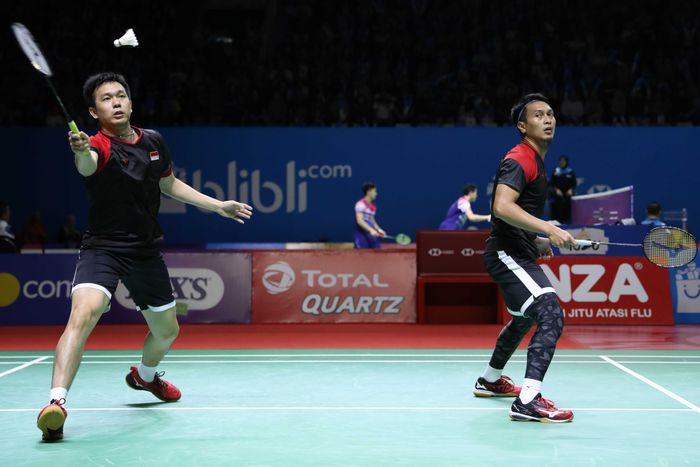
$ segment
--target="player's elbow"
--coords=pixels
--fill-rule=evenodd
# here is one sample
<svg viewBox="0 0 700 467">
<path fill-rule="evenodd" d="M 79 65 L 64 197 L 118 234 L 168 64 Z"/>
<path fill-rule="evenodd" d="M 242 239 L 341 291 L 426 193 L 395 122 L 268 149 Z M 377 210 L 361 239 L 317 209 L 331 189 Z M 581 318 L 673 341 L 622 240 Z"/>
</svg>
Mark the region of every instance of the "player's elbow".
<svg viewBox="0 0 700 467">
<path fill-rule="evenodd" d="M 506 214 L 508 203 L 504 202 L 501 200 L 495 200 L 492 209 L 492 215 L 496 217 L 501 218 Z"/>
</svg>

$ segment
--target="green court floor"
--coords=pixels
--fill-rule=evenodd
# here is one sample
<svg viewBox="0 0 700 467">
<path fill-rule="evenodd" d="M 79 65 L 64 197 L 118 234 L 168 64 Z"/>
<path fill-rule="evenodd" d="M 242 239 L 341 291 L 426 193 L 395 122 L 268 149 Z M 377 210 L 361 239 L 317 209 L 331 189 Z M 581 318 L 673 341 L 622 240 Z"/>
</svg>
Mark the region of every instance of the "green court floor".
<svg viewBox="0 0 700 467">
<path fill-rule="evenodd" d="M 699 464 L 700 408 L 700 351 L 559 351 L 548 373 L 543 393 L 560 407 L 573 408 L 576 419 L 570 424 L 519 423 L 508 420 L 509 399 L 482 399 L 471 396 L 472 384 L 488 360 L 488 350 L 345 350 L 173 351 L 162 364 L 166 378 L 180 386 L 184 396 L 179 403 L 162 403 L 148 393 L 129 389 L 123 381 L 130 365 L 138 363 L 138 351 L 88 352 L 69 396 L 65 441 L 42 444 L 34 419 L 48 397 L 52 358 L 48 352 L 0 352 L 0 466 L 120 466 L 143 465 L 192 466 L 468 466 L 472 465 L 543 466 L 674 466 Z M 518 351 L 505 371 L 518 382 L 523 378 L 525 353 Z"/>
</svg>

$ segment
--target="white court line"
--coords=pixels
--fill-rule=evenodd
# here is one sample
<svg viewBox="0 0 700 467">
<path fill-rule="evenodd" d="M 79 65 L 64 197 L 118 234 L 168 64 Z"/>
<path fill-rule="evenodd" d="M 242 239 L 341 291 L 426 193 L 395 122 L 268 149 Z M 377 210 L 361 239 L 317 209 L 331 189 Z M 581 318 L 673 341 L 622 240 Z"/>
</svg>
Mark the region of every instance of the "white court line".
<svg viewBox="0 0 700 467">
<path fill-rule="evenodd" d="M 475 363 L 482 364 L 488 360 L 399 360 L 395 359 L 387 360 L 381 360 L 377 359 L 369 360 L 351 359 L 347 360 L 335 359 L 297 360 L 284 360 L 280 359 L 268 360 L 182 360 L 166 359 L 161 362 L 162 365 L 167 364 L 278 364 L 282 363 L 287 364 L 350 363 L 394 363 L 398 364 L 407 363 L 429 363 L 433 364 L 446 363 Z M 686 365 L 700 365 L 700 362 L 672 362 L 650 361 L 629 361 L 621 360 L 620 363 L 641 364 Z M 134 360 L 87 361 L 83 360 L 80 365 L 119 365 L 133 364 Z M 599 360 L 555 360 L 550 363 L 555 364 L 596 364 L 603 365 L 607 362 Z M 23 363 L 19 361 L 6 361 L 0 362 L 0 366 L 5 365 L 17 365 Z M 514 364 L 527 364 L 526 360 L 511 360 L 507 363 Z M 36 362 L 40 364 L 52 365 L 53 361 L 46 361 Z"/>
<path fill-rule="evenodd" d="M 422 407 L 412 406 L 232 406 L 206 407 L 183 407 L 173 406 L 168 404 L 168 406 L 160 407 L 102 407 L 80 408 L 71 407 L 67 410 L 81 412 L 101 412 L 105 411 L 114 412 L 137 411 L 183 411 L 187 412 L 208 411 L 458 411 L 469 412 L 492 411 L 506 411 L 508 407 L 474 407 L 426 406 Z M 570 408 L 574 411 L 597 412 L 693 412 L 689 409 L 669 408 Z M 36 407 L 32 408 L 22 408 L 0 409 L 0 413 L 21 412 L 36 412 Z"/>
<path fill-rule="evenodd" d="M 175 350 L 174 352 L 166 356 L 166 358 L 271 358 L 281 357 L 285 358 L 308 357 L 407 357 L 415 358 L 420 357 L 455 357 L 459 358 L 464 357 L 478 357 L 489 358 L 491 353 L 477 354 L 417 354 L 413 353 L 399 354 L 371 353 L 334 353 L 312 354 L 296 354 L 292 353 L 278 354 L 189 354 L 178 355 Z M 700 359 L 700 355 L 620 355 L 615 358 L 682 359 Z M 142 354 L 93 355 L 86 353 L 83 358 L 107 359 L 118 358 L 140 358 Z M 586 357 L 597 358 L 597 355 L 591 354 L 561 354 L 557 353 L 555 358 L 579 358 Z M 9 359 L 36 358 L 36 355 L 22 355 L 4 356 L 0 355 L 0 359 Z M 526 352 L 516 352 L 515 356 L 525 357 Z"/>
<path fill-rule="evenodd" d="M 336 360 L 332 359 L 324 360 L 218 360 L 181 360 L 165 359 L 160 364 L 246 364 L 269 363 L 294 363 L 298 364 L 303 363 L 477 363 L 482 364 L 488 360 Z M 691 361 L 685 362 L 642 361 L 632 360 L 630 361 L 620 360 L 619 363 L 635 364 L 668 365 L 700 365 L 700 362 Z M 598 364 L 603 365 L 607 363 L 600 360 L 582 360 L 578 361 L 572 360 L 553 360 L 551 364 Z M 133 364 L 135 360 L 127 360 L 121 361 L 113 360 L 111 361 L 82 361 L 81 365 Z M 19 365 L 26 362 L 16 361 L 0 361 L 0 366 L 5 365 Z M 511 360 L 507 363 L 516 364 L 526 364 L 526 360 Z M 37 362 L 37 364 L 44 364 L 49 365 L 54 364 L 52 360 Z"/>
<path fill-rule="evenodd" d="M 49 358 L 49 356 L 44 356 L 35 359 L 29 362 L 24 363 L 16 367 L 1 373 L 0 374 L 0 378 L 18 371 L 23 369 L 34 364 L 39 363 Z"/>
<path fill-rule="evenodd" d="M 700 407 L 690 402 L 678 395 L 656 383 L 649 379 L 606 356 L 600 356 L 600 358 L 645 383 L 661 392 L 696 412 L 700 413 Z"/>
</svg>

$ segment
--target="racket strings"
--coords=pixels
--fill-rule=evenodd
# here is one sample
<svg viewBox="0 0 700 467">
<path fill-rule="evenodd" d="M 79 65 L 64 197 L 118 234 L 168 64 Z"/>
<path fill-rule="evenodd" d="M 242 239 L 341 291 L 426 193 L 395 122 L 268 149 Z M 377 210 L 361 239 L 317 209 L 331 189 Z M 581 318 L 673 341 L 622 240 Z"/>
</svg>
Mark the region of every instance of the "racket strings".
<svg viewBox="0 0 700 467">
<path fill-rule="evenodd" d="M 693 235 L 684 230 L 673 227 L 654 228 L 648 233 L 643 242 L 643 250 L 648 259 L 659 266 L 668 267 L 675 267 L 682 266 L 689 263 L 694 260 L 697 253 L 697 244 Z"/>
</svg>

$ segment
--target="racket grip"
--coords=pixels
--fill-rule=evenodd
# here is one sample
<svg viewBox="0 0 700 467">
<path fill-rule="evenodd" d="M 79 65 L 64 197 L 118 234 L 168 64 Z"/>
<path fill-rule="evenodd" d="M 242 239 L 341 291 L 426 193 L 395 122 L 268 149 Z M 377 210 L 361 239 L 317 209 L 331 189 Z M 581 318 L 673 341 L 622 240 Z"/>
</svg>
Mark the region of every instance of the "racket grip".
<svg viewBox="0 0 700 467">
<path fill-rule="evenodd" d="M 68 126 L 71 131 L 76 134 L 77 134 L 81 133 L 76 124 L 73 120 L 72 120 L 68 122 Z"/>
<path fill-rule="evenodd" d="M 577 245 L 575 246 L 588 247 L 597 245 L 597 242 L 596 242 L 589 240 L 580 239 L 576 239 L 575 244 Z"/>
</svg>

